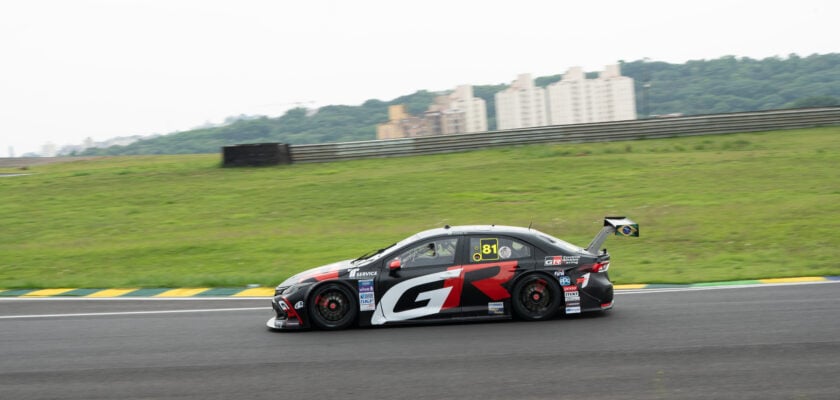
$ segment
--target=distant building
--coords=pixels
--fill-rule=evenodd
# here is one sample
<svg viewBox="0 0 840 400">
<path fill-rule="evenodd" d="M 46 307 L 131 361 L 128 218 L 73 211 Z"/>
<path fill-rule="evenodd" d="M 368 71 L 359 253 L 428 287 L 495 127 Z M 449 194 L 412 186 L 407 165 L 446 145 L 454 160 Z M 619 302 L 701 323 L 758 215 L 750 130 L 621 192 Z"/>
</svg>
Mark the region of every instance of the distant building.
<svg viewBox="0 0 840 400">
<path fill-rule="evenodd" d="M 405 105 L 393 105 L 388 108 L 389 121 L 385 123 L 377 125 L 377 139 L 389 139 L 405 137 L 400 121 L 409 117 L 405 109 Z"/>
<path fill-rule="evenodd" d="M 501 130 L 541 126 L 548 125 L 545 89 L 536 86 L 530 74 L 520 74 L 516 80 L 506 89 L 495 94 L 497 127 Z"/>
<path fill-rule="evenodd" d="M 487 119 L 486 102 L 482 99 L 473 96 L 472 86 L 465 85 L 457 87 L 452 94 L 437 96 L 426 112 L 420 117 L 410 115 L 406 111 L 404 105 L 389 106 L 389 122 L 377 125 L 377 139 L 388 139 L 425 136 L 487 131 Z"/>
<path fill-rule="evenodd" d="M 458 87 L 450 94 L 436 97 L 433 103 L 425 114 L 426 118 L 430 120 L 433 134 L 447 134 L 481 132 L 487 131 L 487 118 L 486 103 L 483 99 L 474 97 L 472 87 L 468 85 L 463 85 Z"/>
<path fill-rule="evenodd" d="M 457 87 L 453 93 L 449 95 L 450 101 L 448 111 L 452 113 L 461 113 L 464 117 L 454 118 L 450 123 L 449 131 L 443 133 L 461 133 L 482 132 L 487 131 L 488 126 L 487 121 L 487 117 L 486 102 L 480 98 L 474 97 L 473 90 L 471 85 L 462 85 Z"/>
<path fill-rule="evenodd" d="M 635 106 L 634 83 L 632 78 L 621 76 L 619 65 L 610 65 L 595 79 L 586 79 L 585 74 L 580 67 L 572 67 L 563 75 L 562 80 L 548 86 L 549 123 L 555 125 L 628 120 L 637 119 Z"/>
</svg>

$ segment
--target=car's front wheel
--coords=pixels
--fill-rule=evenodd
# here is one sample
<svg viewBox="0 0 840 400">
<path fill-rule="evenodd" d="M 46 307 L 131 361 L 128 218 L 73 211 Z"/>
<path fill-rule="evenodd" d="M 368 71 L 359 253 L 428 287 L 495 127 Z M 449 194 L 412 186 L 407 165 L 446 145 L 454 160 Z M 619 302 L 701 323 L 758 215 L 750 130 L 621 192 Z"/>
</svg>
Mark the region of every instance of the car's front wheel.
<svg viewBox="0 0 840 400">
<path fill-rule="evenodd" d="M 542 320 L 552 318 L 558 311 L 562 301 L 561 296 L 561 290 L 559 284 L 554 280 L 542 275 L 532 275 L 523 278 L 515 285 L 512 296 L 512 304 L 513 310 L 516 316 L 522 319 L 529 320 Z"/>
<path fill-rule="evenodd" d="M 355 298 L 351 290 L 341 284 L 335 283 L 328 283 L 316 288 L 310 296 L 309 307 L 308 311 L 313 324 L 317 327 L 323 329 L 343 329 L 348 327 L 354 323 L 358 313 L 358 309 Z"/>
</svg>

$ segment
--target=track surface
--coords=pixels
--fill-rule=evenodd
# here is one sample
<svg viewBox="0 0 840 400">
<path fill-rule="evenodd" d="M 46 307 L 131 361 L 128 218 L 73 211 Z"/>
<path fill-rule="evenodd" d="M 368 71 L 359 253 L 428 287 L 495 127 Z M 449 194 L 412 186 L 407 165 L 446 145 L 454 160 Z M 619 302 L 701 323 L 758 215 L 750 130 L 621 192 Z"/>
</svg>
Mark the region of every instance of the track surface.
<svg viewBox="0 0 840 400">
<path fill-rule="evenodd" d="M 165 301 L 96 301 L 0 300 L 0 399 L 199 399 L 390 398 L 434 399 L 445 398 L 518 399 L 546 398 L 649 399 L 839 399 L 840 389 L 840 283 L 822 284 L 673 292 L 619 293 L 616 309 L 603 316 L 567 318 L 535 323 L 512 322 L 363 329 L 335 332 L 269 332 L 263 325 L 270 316 L 267 300 Z M 39 314 L 75 314 L 200 309 L 229 309 L 216 311 L 154 314 L 30 317 Z"/>
</svg>

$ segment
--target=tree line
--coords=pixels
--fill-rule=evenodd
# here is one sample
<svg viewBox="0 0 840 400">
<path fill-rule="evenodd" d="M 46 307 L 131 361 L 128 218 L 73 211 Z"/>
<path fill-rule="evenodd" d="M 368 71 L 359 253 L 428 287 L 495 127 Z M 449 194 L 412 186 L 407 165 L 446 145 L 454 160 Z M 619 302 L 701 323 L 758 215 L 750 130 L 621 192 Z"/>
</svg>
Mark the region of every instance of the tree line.
<svg viewBox="0 0 840 400">
<path fill-rule="evenodd" d="M 622 75 L 634 78 L 638 118 L 672 114 L 692 115 L 840 105 L 840 52 L 821 55 L 774 57 L 761 59 L 727 56 L 711 60 L 694 60 L 679 64 L 645 60 L 619 61 Z M 221 146 L 245 143 L 275 142 L 301 144 L 373 140 L 376 135 L 376 125 L 388 121 L 387 109 L 389 105 L 405 104 L 408 112 L 414 115 L 422 114 L 439 93 L 422 90 L 388 101 L 372 99 L 358 106 L 334 105 L 322 107 L 313 113 L 304 108 L 295 108 L 276 118 L 258 117 L 240 119 L 223 126 L 202 128 L 145 139 L 128 145 L 88 149 L 75 155 L 183 154 L 218 152 Z M 503 83 L 492 85 L 473 85 L 474 95 L 487 103 L 488 127 L 493 131 L 496 127 L 494 94 L 509 87 Z M 535 78 L 536 85 L 543 87 L 562 79 L 562 74 Z M 594 78 L 598 73 L 589 72 L 586 77 Z"/>
</svg>

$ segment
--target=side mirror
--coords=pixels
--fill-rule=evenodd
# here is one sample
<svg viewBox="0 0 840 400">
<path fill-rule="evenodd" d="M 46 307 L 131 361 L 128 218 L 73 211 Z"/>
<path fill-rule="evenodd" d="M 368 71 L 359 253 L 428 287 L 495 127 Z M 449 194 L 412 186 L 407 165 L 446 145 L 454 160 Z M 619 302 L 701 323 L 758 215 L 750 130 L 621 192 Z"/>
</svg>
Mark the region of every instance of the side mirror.
<svg viewBox="0 0 840 400">
<path fill-rule="evenodd" d="M 401 268 L 401 262 L 399 258 L 396 258 L 389 263 L 389 268 L 391 271 L 395 271 Z"/>
</svg>

